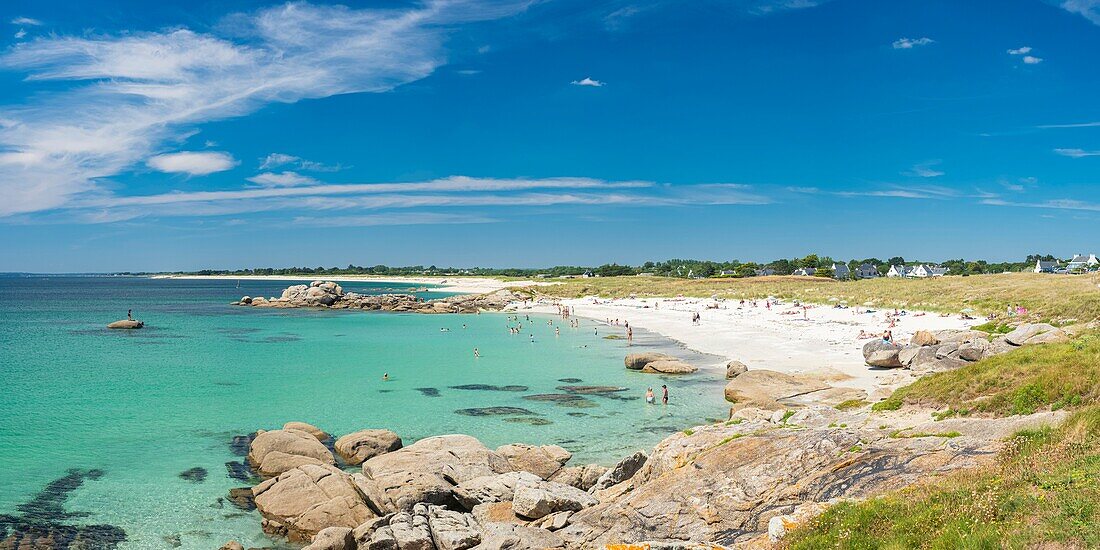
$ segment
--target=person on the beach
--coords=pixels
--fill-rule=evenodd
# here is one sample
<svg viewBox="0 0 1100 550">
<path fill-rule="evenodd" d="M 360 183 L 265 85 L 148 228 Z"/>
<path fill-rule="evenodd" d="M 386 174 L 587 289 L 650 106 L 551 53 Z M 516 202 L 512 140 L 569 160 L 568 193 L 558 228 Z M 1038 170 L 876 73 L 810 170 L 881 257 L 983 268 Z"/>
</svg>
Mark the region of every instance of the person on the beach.
<svg viewBox="0 0 1100 550">
<path fill-rule="evenodd" d="M 666 405 L 668 404 L 669 396 L 667 385 L 662 385 L 663 393 L 662 398 L 662 402 L 665 406 Z"/>
<path fill-rule="evenodd" d="M 655 398 L 654 393 L 652 388 L 648 388 L 645 397 L 647 405 L 648 404 L 654 404 L 655 402 Z"/>
</svg>

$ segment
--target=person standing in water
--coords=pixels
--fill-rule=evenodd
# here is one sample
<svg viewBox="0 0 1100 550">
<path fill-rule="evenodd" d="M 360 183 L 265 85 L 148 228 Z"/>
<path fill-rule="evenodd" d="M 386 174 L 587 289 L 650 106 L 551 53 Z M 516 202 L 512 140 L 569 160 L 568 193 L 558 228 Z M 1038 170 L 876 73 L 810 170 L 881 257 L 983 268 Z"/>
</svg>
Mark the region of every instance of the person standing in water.
<svg viewBox="0 0 1100 550">
<path fill-rule="evenodd" d="M 669 398 L 669 394 L 667 386 L 663 384 L 662 387 L 663 390 L 662 403 L 667 406 Z"/>
<path fill-rule="evenodd" d="M 647 405 L 648 404 L 654 404 L 655 400 L 654 393 L 652 388 L 648 388 L 645 397 Z"/>
<path fill-rule="evenodd" d="M 479 349 L 475 347 L 473 351 L 473 354 L 475 358 L 479 358 L 480 356 Z"/>
</svg>

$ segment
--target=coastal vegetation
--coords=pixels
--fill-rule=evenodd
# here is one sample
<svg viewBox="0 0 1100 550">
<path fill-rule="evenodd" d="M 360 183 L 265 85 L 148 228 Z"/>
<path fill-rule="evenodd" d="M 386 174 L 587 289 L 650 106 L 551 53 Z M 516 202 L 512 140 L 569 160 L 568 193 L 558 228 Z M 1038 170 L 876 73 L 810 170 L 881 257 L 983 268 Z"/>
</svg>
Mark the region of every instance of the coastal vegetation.
<svg viewBox="0 0 1100 550">
<path fill-rule="evenodd" d="M 574 298 L 592 295 L 604 298 L 645 297 L 713 297 L 730 299 L 775 297 L 824 304 L 868 305 L 878 308 L 921 310 L 946 313 L 958 313 L 968 309 L 972 315 L 1003 314 L 1007 306 L 1021 306 L 1033 320 L 1053 320 L 1061 323 L 1077 321 L 1084 322 L 1100 318 L 1100 295 L 1097 291 L 1100 274 L 1065 276 L 1030 273 L 1002 273 L 961 277 L 942 277 L 919 279 L 882 278 L 847 281 L 813 277 L 778 276 L 739 278 L 686 279 L 662 277 L 605 277 L 564 280 L 560 284 L 537 287 L 539 292 L 553 297 Z"/>
<path fill-rule="evenodd" d="M 898 389 L 888 398 L 874 405 L 875 410 L 896 410 L 905 405 L 916 405 L 943 409 L 938 418 L 976 414 L 1000 416 L 1031 414 L 1038 411 L 1089 406 L 1100 403 L 1100 335 L 1089 331 L 1068 342 L 1024 347 L 979 361 L 959 369 L 926 376 L 907 386 Z"/>
<path fill-rule="evenodd" d="M 846 502 L 828 508 L 824 513 L 789 534 L 781 544 L 790 549 L 839 548 L 1091 548 L 1100 546 L 1100 459 L 1100 405 L 1091 405 L 1076 412 L 1060 427 L 1020 432 L 1008 442 L 995 463 L 972 470 L 963 470 L 946 477 L 859 502 Z"/>
</svg>

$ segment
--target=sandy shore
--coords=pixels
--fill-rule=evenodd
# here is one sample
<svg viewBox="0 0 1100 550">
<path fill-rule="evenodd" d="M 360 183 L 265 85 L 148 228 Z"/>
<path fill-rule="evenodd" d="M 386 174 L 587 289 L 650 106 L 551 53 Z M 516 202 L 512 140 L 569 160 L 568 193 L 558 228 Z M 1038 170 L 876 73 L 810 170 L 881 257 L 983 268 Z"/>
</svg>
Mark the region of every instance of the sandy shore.
<svg viewBox="0 0 1100 550">
<path fill-rule="evenodd" d="M 507 288 L 549 284 L 542 281 L 503 281 L 491 278 L 475 277 L 381 277 L 362 275 L 348 275 L 334 276 L 324 275 L 311 279 L 340 282 L 366 282 L 435 285 L 428 291 L 456 293 L 485 293 Z M 152 278 L 255 280 L 309 281 L 311 277 L 297 277 L 273 275 L 234 276 L 214 275 L 159 275 Z"/>
<path fill-rule="evenodd" d="M 666 336 L 696 351 L 742 361 L 751 369 L 764 369 L 815 376 L 833 385 L 861 389 L 869 394 L 893 389 L 914 379 L 905 370 L 872 368 L 864 363 L 861 349 L 868 340 L 858 338 L 860 331 L 880 333 L 888 328 L 885 310 L 866 314 L 867 307 L 841 309 L 818 305 L 805 310 L 790 303 L 783 303 L 768 309 L 761 299 L 754 308 L 751 301 L 741 306 L 739 301 L 685 298 L 681 299 L 604 299 L 585 298 L 560 301 L 574 309 L 575 315 L 603 321 L 618 319 L 619 325 L 608 329 L 624 333 L 623 322 Z M 954 316 L 946 317 L 933 313 L 910 312 L 899 318 L 892 330 L 897 342 L 904 343 L 918 330 L 962 329 L 977 323 Z M 522 309 L 547 313 L 556 313 L 555 305 L 548 301 Z M 695 326 L 690 318 L 695 311 L 701 315 L 701 322 Z"/>
</svg>

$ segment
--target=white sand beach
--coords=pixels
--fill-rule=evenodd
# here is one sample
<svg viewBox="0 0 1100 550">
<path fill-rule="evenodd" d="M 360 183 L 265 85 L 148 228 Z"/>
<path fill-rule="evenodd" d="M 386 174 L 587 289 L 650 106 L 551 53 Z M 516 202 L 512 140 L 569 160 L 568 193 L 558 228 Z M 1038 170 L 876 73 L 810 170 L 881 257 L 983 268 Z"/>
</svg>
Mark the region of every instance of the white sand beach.
<svg viewBox="0 0 1100 550">
<path fill-rule="evenodd" d="M 836 308 L 825 305 L 812 305 L 806 310 L 791 303 L 782 303 L 766 309 L 764 300 L 748 301 L 742 307 L 738 301 L 694 298 L 664 299 L 598 299 L 590 297 L 559 301 L 573 308 L 575 315 L 602 321 L 619 321 L 619 326 L 607 327 L 614 333 L 625 333 L 624 323 L 669 337 L 696 351 L 742 361 L 751 369 L 766 369 L 795 374 L 813 375 L 837 386 L 861 389 L 872 395 L 875 391 L 892 389 L 913 379 L 906 370 L 873 368 L 865 365 L 861 350 L 868 339 L 858 339 L 860 331 L 879 334 L 888 328 L 885 311 L 864 307 Z M 943 317 L 935 313 L 908 312 L 898 318 L 892 331 L 896 341 L 904 344 L 916 330 L 962 329 L 981 322 L 960 319 L 958 315 Z M 556 314 L 553 302 L 545 301 L 523 309 Z M 697 326 L 691 321 L 694 311 L 702 316 Z"/>
</svg>

